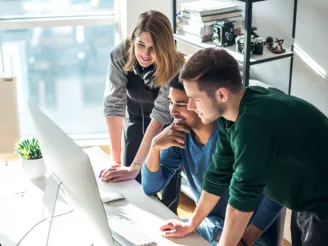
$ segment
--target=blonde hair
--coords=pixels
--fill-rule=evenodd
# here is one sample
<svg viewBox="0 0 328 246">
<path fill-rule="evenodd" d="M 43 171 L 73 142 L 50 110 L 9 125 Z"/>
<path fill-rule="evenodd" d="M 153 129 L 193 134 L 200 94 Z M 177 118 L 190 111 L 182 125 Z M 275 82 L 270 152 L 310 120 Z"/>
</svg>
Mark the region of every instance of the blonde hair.
<svg viewBox="0 0 328 246">
<path fill-rule="evenodd" d="M 184 63 L 184 55 L 176 50 L 173 37 L 173 31 L 170 23 L 167 17 L 159 11 L 151 10 L 143 13 L 139 16 L 137 25 L 132 34 L 131 38 L 126 39 L 126 43 L 127 53 L 125 58 L 126 62 L 124 69 L 126 71 L 131 71 L 138 60 L 135 55 L 135 47 L 134 45 L 137 37 L 139 37 L 141 33 L 148 32 L 152 39 L 154 46 L 154 50 L 156 57 L 155 68 L 156 66 L 154 86 L 163 86 L 172 80 L 174 76 L 178 74 L 180 69 Z"/>
</svg>

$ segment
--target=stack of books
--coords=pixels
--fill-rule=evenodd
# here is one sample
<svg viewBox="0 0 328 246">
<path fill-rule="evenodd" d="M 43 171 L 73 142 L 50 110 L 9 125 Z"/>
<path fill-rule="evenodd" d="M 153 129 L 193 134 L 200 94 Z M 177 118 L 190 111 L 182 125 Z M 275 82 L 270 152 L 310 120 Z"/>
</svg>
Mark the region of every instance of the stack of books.
<svg viewBox="0 0 328 246">
<path fill-rule="evenodd" d="M 178 34 L 184 36 L 189 39 L 199 42 L 207 41 L 212 39 L 213 32 L 213 28 L 214 24 L 218 21 L 227 20 L 236 22 L 235 29 L 241 27 L 242 23 L 242 12 L 235 3 L 213 0 L 204 0 L 200 1 L 197 1 L 185 3 L 180 4 L 181 11 L 180 12 L 177 23 L 177 30 Z"/>
</svg>

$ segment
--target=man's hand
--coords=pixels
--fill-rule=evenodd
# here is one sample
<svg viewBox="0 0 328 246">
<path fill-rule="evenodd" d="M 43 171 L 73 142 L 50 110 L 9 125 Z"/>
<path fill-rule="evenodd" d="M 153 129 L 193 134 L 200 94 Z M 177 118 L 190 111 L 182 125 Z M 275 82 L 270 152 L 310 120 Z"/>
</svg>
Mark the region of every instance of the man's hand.
<svg viewBox="0 0 328 246">
<path fill-rule="evenodd" d="M 115 182 L 127 180 L 131 180 L 136 178 L 140 171 L 133 170 L 132 167 L 127 167 L 119 165 L 113 165 L 115 166 L 111 166 L 111 168 L 105 169 L 100 172 L 99 176 L 102 180 L 103 181 L 107 183 L 108 182 Z"/>
<path fill-rule="evenodd" d="M 160 226 L 160 230 L 163 232 L 162 235 L 164 237 L 184 237 L 193 232 L 194 230 L 189 223 L 190 222 L 183 222 L 175 219 L 171 219 L 165 224 L 161 227 Z"/>
<path fill-rule="evenodd" d="M 169 148 L 173 146 L 184 148 L 185 138 L 185 134 L 182 132 L 186 132 L 189 133 L 190 129 L 184 125 L 178 125 L 174 123 L 171 124 L 171 125 L 166 128 L 160 133 L 156 136 L 154 138 L 152 142 L 152 146 L 153 148 L 157 148 L 159 150 L 163 150 Z"/>
</svg>

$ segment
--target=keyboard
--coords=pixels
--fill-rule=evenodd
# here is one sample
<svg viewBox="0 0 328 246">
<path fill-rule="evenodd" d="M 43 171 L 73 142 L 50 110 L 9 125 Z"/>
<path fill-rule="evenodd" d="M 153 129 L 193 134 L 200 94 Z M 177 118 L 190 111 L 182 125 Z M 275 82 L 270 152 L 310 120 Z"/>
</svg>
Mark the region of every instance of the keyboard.
<svg viewBox="0 0 328 246">
<path fill-rule="evenodd" d="M 119 215 L 111 215 L 107 217 L 109 224 L 111 230 L 118 234 L 131 244 L 133 246 L 142 246 L 157 245 L 156 242 L 147 235 L 132 221 L 126 218 Z"/>
</svg>

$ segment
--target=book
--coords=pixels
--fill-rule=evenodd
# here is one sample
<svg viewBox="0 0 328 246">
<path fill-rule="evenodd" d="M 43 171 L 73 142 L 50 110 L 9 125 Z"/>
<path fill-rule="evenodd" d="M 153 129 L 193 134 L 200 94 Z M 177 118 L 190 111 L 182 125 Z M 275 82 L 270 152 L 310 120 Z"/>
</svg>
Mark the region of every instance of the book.
<svg viewBox="0 0 328 246">
<path fill-rule="evenodd" d="M 235 11 L 229 12 L 213 15 L 207 15 L 205 16 L 195 15 L 189 12 L 185 11 L 181 11 L 181 14 L 182 16 L 193 20 L 196 21 L 206 22 L 219 20 L 232 18 L 235 17 L 240 17 L 241 15 L 241 11 L 239 10 Z"/>
<path fill-rule="evenodd" d="M 216 25 L 217 20 L 205 22 L 202 22 L 201 19 L 188 18 L 183 16 L 179 16 L 178 19 L 178 25 L 188 25 L 193 26 L 196 28 L 203 28 L 209 26 L 213 26 L 215 23 Z M 243 22 L 241 16 L 236 16 L 238 17 L 227 18 L 229 19 L 223 19 L 225 20 L 237 22 Z"/>
<path fill-rule="evenodd" d="M 213 25 L 209 26 L 203 27 L 192 25 L 188 25 L 178 24 L 177 27 L 179 29 L 187 32 L 190 33 L 197 35 L 212 35 L 213 33 Z"/>
<path fill-rule="evenodd" d="M 202 1 L 196 1 L 184 3 L 180 4 L 181 10 L 183 10 L 187 11 L 191 13 L 197 14 L 201 16 L 208 15 L 217 14 L 226 12 L 230 12 L 238 9 L 238 5 L 233 3 L 221 1 L 208 0 L 204 0 Z"/>
<path fill-rule="evenodd" d="M 177 30 L 177 31 L 179 35 L 180 35 L 188 40 L 195 42 L 203 42 L 212 40 L 212 33 L 210 36 L 209 34 L 203 35 L 196 35 L 185 31 L 180 29 Z"/>
<path fill-rule="evenodd" d="M 200 27 L 213 26 L 216 22 L 217 21 L 202 22 L 201 19 L 193 19 L 182 16 L 179 16 L 178 18 L 178 22 L 179 24 L 188 25 L 193 25 L 198 27 L 199 25 Z"/>
</svg>

